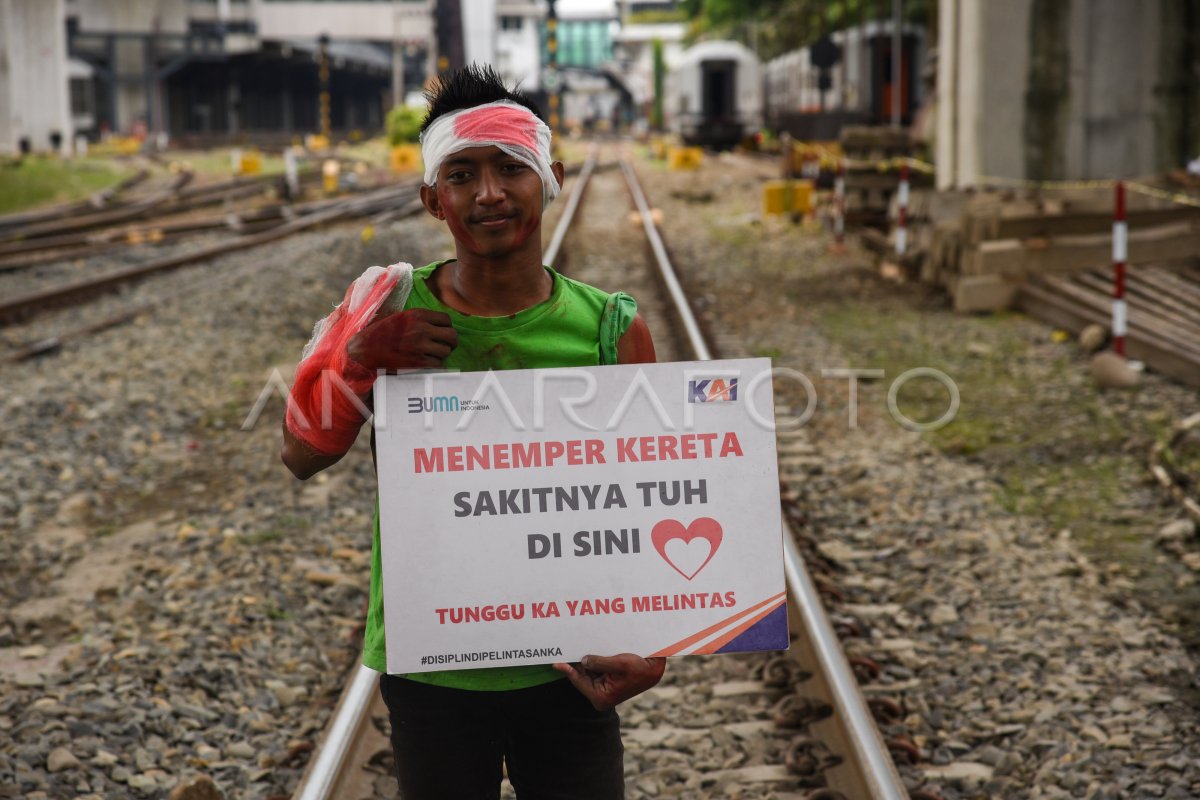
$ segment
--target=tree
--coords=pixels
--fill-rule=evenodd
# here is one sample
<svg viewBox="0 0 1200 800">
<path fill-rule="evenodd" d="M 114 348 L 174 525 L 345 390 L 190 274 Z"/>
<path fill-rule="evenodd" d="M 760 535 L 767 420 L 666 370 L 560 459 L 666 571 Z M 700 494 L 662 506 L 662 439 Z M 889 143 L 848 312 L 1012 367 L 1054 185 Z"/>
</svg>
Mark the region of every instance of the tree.
<svg viewBox="0 0 1200 800">
<path fill-rule="evenodd" d="M 692 20 L 689 31 L 689 40 L 712 39 L 731 39 L 739 41 L 756 51 L 761 59 L 766 60 L 810 44 L 822 35 L 856 25 L 861 21 L 879 18 L 891 18 L 892 0 L 683 0 L 681 6 Z M 927 26 L 932 20 L 931 4 L 934 0 L 903 0 L 902 13 L 906 22 Z"/>
</svg>

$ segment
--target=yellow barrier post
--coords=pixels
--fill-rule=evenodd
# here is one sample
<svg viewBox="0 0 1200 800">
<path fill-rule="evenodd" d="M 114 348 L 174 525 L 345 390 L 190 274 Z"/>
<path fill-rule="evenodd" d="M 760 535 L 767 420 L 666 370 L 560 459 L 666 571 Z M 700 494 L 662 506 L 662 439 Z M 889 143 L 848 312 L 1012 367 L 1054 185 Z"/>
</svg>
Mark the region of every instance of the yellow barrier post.
<svg viewBox="0 0 1200 800">
<path fill-rule="evenodd" d="M 808 180 L 771 180 L 764 183 L 763 196 L 763 215 L 800 214 L 810 214 L 813 210 L 813 182 Z"/>
<path fill-rule="evenodd" d="M 390 167 L 393 173 L 401 174 L 421 170 L 420 146 L 415 144 L 400 144 L 392 147 L 390 153 Z"/>
<path fill-rule="evenodd" d="M 329 159 L 324 162 L 322 167 L 323 185 L 325 192 L 330 193 L 337 192 L 339 181 L 340 165 L 338 161 L 334 159 Z"/>
<path fill-rule="evenodd" d="M 671 147 L 668 153 L 668 167 L 672 170 L 696 169 L 700 167 L 703 159 L 703 150 L 698 147 Z"/>
<path fill-rule="evenodd" d="M 256 175 L 261 173 L 262 169 L 262 159 L 261 154 L 256 151 L 241 152 L 237 172 L 241 175 Z"/>
</svg>

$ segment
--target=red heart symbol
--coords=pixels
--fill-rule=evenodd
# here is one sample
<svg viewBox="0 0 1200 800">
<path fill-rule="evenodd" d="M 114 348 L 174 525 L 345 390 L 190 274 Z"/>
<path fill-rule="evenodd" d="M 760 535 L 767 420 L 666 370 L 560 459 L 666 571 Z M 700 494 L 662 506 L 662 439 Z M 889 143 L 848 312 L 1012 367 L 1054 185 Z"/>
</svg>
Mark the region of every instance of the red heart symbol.
<svg viewBox="0 0 1200 800">
<path fill-rule="evenodd" d="M 695 520 L 686 528 L 678 521 L 671 519 L 660 521 L 652 528 L 651 539 L 656 550 L 663 559 L 686 579 L 690 580 L 704 568 L 718 551 L 723 535 L 722 527 L 715 519 L 704 517 Z"/>
</svg>

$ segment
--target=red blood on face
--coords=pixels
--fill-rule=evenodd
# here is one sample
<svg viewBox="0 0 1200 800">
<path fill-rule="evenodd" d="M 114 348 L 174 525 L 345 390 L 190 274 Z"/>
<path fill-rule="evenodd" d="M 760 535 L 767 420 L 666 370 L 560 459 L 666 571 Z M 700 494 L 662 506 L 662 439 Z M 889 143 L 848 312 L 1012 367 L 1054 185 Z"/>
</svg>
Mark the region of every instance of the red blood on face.
<svg viewBox="0 0 1200 800">
<path fill-rule="evenodd" d="M 455 240 L 461 242 L 473 251 L 477 249 L 477 244 L 469 232 L 462 218 L 456 211 L 449 197 L 445 183 L 439 183 L 437 189 L 440 205 L 451 233 Z"/>
</svg>

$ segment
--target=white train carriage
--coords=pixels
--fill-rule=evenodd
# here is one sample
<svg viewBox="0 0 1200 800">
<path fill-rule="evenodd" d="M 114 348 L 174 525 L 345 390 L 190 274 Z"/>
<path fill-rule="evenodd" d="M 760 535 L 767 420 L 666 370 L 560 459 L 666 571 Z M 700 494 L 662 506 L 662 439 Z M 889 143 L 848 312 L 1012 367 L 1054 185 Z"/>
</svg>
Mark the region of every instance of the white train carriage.
<svg viewBox="0 0 1200 800">
<path fill-rule="evenodd" d="M 699 43 L 685 51 L 671 68 L 667 76 L 664 112 L 669 129 L 680 136 L 685 143 L 720 148 L 732 147 L 758 131 L 762 123 L 762 99 L 761 66 L 754 53 L 739 43 L 731 41 L 709 41 Z"/>
<path fill-rule="evenodd" d="M 833 139 L 843 124 L 886 124 L 890 122 L 894 95 L 891 22 L 877 20 L 830 34 L 830 39 L 841 50 L 841 59 L 828 72 L 829 86 L 822 92 L 819 79 L 820 71 L 812 65 L 810 48 L 806 47 L 779 56 L 764 64 L 764 120 L 766 125 L 804 139 Z M 924 61 L 924 31 L 918 26 L 907 23 L 901 26 L 900 107 L 902 122 L 909 122 L 921 103 L 922 88 L 918 68 Z"/>
</svg>

